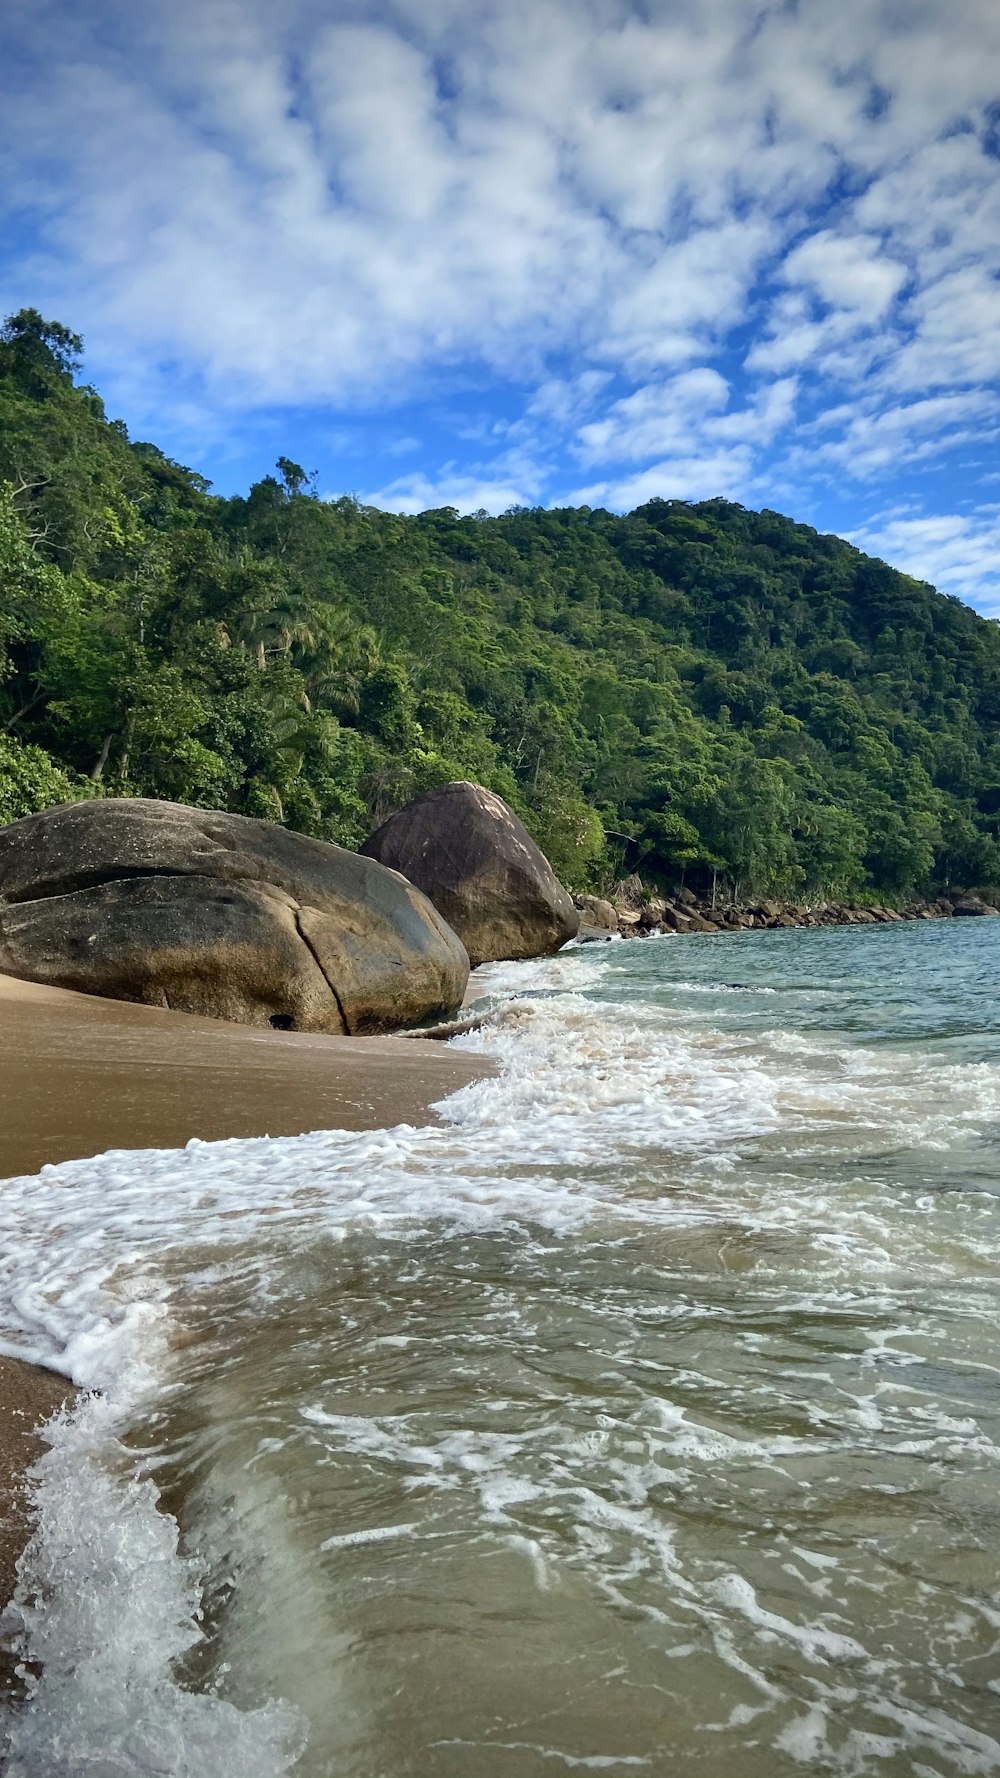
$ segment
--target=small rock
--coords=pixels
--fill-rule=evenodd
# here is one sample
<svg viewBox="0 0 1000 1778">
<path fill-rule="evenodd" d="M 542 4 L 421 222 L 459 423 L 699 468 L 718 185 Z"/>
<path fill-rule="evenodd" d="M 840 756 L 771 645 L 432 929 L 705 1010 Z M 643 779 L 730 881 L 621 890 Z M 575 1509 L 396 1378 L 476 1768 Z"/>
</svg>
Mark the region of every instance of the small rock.
<svg viewBox="0 0 1000 1778">
<path fill-rule="evenodd" d="M 617 932 L 619 919 L 618 912 L 612 904 L 605 899 L 590 895 L 578 895 L 575 899 L 575 904 L 581 915 L 581 927 L 603 930 L 607 932 Z"/>
</svg>

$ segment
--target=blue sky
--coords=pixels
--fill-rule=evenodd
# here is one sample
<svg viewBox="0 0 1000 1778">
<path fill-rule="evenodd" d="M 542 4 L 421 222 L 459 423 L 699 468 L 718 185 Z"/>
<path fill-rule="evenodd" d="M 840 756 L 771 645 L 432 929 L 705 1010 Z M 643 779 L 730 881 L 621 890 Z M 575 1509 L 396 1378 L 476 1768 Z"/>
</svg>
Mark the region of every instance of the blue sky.
<svg viewBox="0 0 1000 1778">
<path fill-rule="evenodd" d="M 219 492 L 242 491 L 285 453 L 317 473 L 319 488 L 408 512 L 444 504 L 499 511 L 513 503 L 632 506 L 652 497 L 728 496 L 833 530 L 988 611 L 1000 614 L 1000 3 L 990 0 L 562 0 L 393 0 L 142 0 L 7 0 L 0 86 L 0 299 L 5 313 L 30 303 L 85 335 L 88 375 L 129 428 L 210 476 Z"/>
</svg>

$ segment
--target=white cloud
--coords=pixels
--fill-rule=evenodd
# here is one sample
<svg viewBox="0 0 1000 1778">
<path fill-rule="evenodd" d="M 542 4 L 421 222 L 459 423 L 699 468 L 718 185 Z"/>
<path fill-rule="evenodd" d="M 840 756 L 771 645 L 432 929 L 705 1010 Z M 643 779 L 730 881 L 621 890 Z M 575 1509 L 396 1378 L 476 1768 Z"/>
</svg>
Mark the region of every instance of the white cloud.
<svg viewBox="0 0 1000 1778">
<path fill-rule="evenodd" d="M 884 254 L 882 242 L 875 236 L 843 236 L 825 228 L 811 235 L 787 256 L 782 267 L 782 278 L 790 284 L 804 286 L 832 309 L 848 311 L 863 322 L 873 324 L 882 317 L 907 277 L 906 267 Z"/>
<path fill-rule="evenodd" d="M 715 369 L 704 367 L 683 373 L 668 382 L 646 385 L 614 403 L 602 419 L 583 425 L 578 436 L 578 453 L 585 462 L 645 459 L 688 447 L 693 434 L 702 428 L 707 417 L 726 407 L 730 390 L 724 378 Z"/>
<path fill-rule="evenodd" d="M 787 426 L 794 416 L 800 384 L 796 377 L 783 377 L 759 389 L 745 407 L 729 411 L 707 422 L 706 434 L 713 440 L 732 438 L 756 445 L 767 444 Z"/>
<path fill-rule="evenodd" d="M 760 374 L 773 374 L 807 365 L 834 382 L 863 377 L 877 360 L 887 358 L 898 344 L 899 319 L 889 314 L 909 277 L 907 266 L 890 252 L 878 236 L 819 229 L 798 244 L 782 262 L 777 278 L 785 287 L 771 303 L 767 327 L 748 352 L 747 367 Z"/>
<path fill-rule="evenodd" d="M 916 578 L 929 582 L 941 590 L 976 603 L 989 616 L 1000 617 L 1000 507 L 992 506 L 967 514 L 945 514 L 915 517 L 886 516 L 872 520 L 865 528 L 852 534 L 850 540 L 869 553 L 880 556 Z"/>
<path fill-rule="evenodd" d="M 406 5 L 377 24 L 349 5 L 158 1 L 133 13 L 97 4 L 70 24 L 52 0 L 24 30 L 42 46 L 35 89 L 23 76 L 4 107 L 17 166 L 7 187 L 15 202 L 44 167 L 53 195 L 36 280 L 61 298 L 71 282 L 88 331 L 199 366 L 221 399 L 342 398 L 356 391 L 386 391 L 444 359 L 472 356 L 543 381 L 545 357 L 554 346 L 588 352 L 618 368 L 681 364 L 713 349 L 745 316 L 762 263 L 786 241 L 798 240 L 784 270 L 828 303 L 873 321 L 895 294 L 902 274 L 886 192 L 862 228 L 815 228 L 815 205 L 840 167 L 905 179 L 906 155 L 949 122 L 961 86 L 963 108 L 988 86 L 981 67 L 999 31 L 983 6 L 979 55 L 955 56 L 955 24 L 917 9 L 887 66 L 885 38 L 891 0 L 849 4 L 834 28 L 819 0 L 753 17 L 735 0 L 710 0 L 685 15 L 659 0 L 643 14 L 609 0 L 517 0 L 495 10 Z M 888 114 L 876 127 L 865 115 L 875 77 L 893 95 Z M 932 172 L 940 201 L 957 174 L 951 166 Z"/>
<path fill-rule="evenodd" d="M 758 268 L 778 237 L 774 227 L 762 221 L 743 222 L 733 220 L 698 229 L 682 240 L 658 244 L 654 260 L 647 268 L 634 262 L 622 293 L 613 301 L 606 326 L 595 343 L 601 356 L 637 369 L 686 363 L 705 352 L 739 320 Z"/>
<path fill-rule="evenodd" d="M 453 507 L 465 514 L 483 510 L 496 515 L 515 505 L 530 505 L 536 503 L 538 489 L 529 483 L 520 483 L 512 479 L 506 481 L 467 475 L 456 470 L 446 472 L 432 479 L 421 473 L 399 479 L 375 491 L 360 496 L 362 502 L 387 511 L 410 514 L 443 507 Z"/>
<path fill-rule="evenodd" d="M 1000 374 L 1000 285 L 996 282 L 1000 266 L 979 265 L 964 265 L 946 273 L 919 293 L 910 307 L 914 330 L 913 338 L 901 351 L 888 379 L 897 387 L 910 389 L 995 381 Z"/>
<path fill-rule="evenodd" d="M 693 446 L 706 447 L 710 457 L 721 442 L 747 445 L 768 440 L 788 421 L 793 410 L 797 385 L 794 379 L 786 378 L 763 388 L 746 408 L 729 410 L 730 386 L 716 369 L 703 367 L 687 371 L 667 381 L 643 386 L 612 404 L 603 417 L 583 425 L 577 434 L 576 453 L 584 463 L 663 458 L 669 453 L 681 457 L 691 453 Z"/>
<path fill-rule="evenodd" d="M 1000 363 L 1000 165 L 984 139 L 1000 61 L 1000 6 L 983 0 L 946 10 L 938 0 L 767 0 L 750 9 L 740 0 L 507 0 L 493 8 L 447 0 L 285 0 L 155 0 L 127 9 L 112 0 L 8 0 L 7 39 L 17 47 L 0 70 L 1 187 L 9 244 L 33 224 L 0 288 L 9 308 L 30 301 L 80 328 L 113 402 L 160 436 L 164 417 L 193 438 L 238 428 L 252 409 L 293 404 L 348 410 L 430 399 L 457 379 L 503 379 L 523 391 L 521 419 L 465 424 L 470 456 L 382 489 L 385 500 L 465 504 L 544 498 L 577 459 L 606 499 L 722 492 L 880 477 L 992 434 Z"/>
<path fill-rule="evenodd" d="M 746 488 L 751 472 L 751 456 L 746 448 L 735 448 L 700 452 L 695 455 L 672 457 L 650 465 L 638 473 L 599 481 L 574 489 L 568 497 L 569 503 L 626 510 L 656 498 L 674 498 L 694 501 L 717 496 L 735 496 Z"/>
<path fill-rule="evenodd" d="M 818 440 L 800 448 L 803 454 L 838 465 L 857 479 L 868 479 L 902 463 L 919 461 L 975 439 L 991 439 L 1000 429 L 1000 415 L 991 392 L 983 390 L 972 390 L 859 412 L 850 405 L 829 410 L 810 429 Z M 817 437 L 824 431 L 835 434 L 826 440 Z"/>
<path fill-rule="evenodd" d="M 582 419 L 583 415 L 592 409 L 596 400 L 612 380 L 612 372 L 588 370 L 573 378 L 551 378 L 541 383 L 526 406 L 525 416 L 528 421 L 553 423 L 566 429 Z"/>
</svg>

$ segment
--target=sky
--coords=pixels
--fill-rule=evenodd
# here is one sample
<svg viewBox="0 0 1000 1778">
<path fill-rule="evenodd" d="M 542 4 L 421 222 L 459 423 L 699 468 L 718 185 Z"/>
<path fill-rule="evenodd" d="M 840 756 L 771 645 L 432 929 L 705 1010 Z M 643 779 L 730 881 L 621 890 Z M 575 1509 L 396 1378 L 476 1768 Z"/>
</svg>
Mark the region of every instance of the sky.
<svg viewBox="0 0 1000 1778">
<path fill-rule="evenodd" d="M 579 504 L 627 509 L 653 498 L 728 497 L 830 530 L 1000 617 L 1000 3 L 996 0 L 385 0 L 3 0 L 5 51 L 0 63 L 0 309 L 34 306 L 85 336 L 87 377 L 131 431 L 210 477 L 219 493 L 242 492 L 286 454 L 316 476 L 316 489 L 401 511 Z"/>
</svg>

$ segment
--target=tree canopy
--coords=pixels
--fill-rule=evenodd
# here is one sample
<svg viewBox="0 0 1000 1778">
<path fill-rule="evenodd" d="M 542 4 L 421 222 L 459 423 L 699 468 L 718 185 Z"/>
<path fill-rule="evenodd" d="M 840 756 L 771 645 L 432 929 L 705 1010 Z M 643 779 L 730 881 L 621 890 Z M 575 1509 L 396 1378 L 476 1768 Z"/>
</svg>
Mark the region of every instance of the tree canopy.
<svg viewBox="0 0 1000 1778">
<path fill-rule="evenodd" d="M 732 894 L 904 896 L 936 887 L 1000 883 L 1000 628 L 962 604 L 805 525 L 723 501 L 656 500 L 626 515 L 585 508 L 460 517 L 450 507 L 405 517 L 315 495 L 313 479 L 289 456 L 242 498 L 214 497 L 206 480 L 108 419 L 97 391 L 76 381 L 82 342 L 66 328 L 26 309 L 0 329 L 0 820 L 81 795 L 151 795 L 263 817 L 351 846 L 415 793 L 462 776 L 494 788 L 515 807 L 571 887 L 599 886 L 636 868 L 652 881 L 701 887 L 719 873 Z"/>
</svg>

